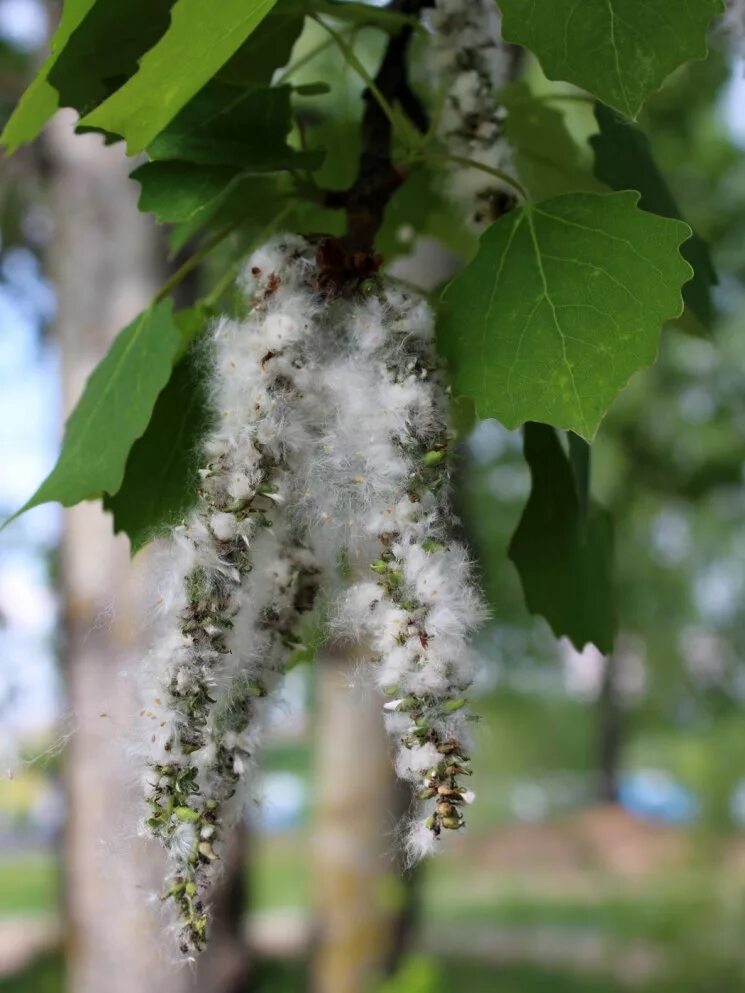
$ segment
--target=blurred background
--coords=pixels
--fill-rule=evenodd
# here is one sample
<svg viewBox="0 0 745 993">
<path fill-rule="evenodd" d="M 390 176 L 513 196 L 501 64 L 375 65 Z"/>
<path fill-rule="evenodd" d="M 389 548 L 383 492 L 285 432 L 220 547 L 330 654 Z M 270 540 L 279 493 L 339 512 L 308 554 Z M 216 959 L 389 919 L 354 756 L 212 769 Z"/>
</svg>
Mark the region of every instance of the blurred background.
<svg viewBox="0 0 745 993">
<path fill-rule="evenodd" d="M 650 102 L 642 121 L 685 216 L 709 243 L 719 275 L 716 326 L 711 334 L 667 329 L 658 365 L 635 378 L 615 404 L 593 448 L 594 490 L 616 519 L 618 598 L 623 630 L 611 658 L 555 641 L 545 621 L 527 614 L 516 572 L 505 553 L 531 487 L 519 435 L 483 421 L 463 446 L 458 485 L 461 510 L 484 578 L 493 618 L 479 641 L 485 663 L 473 704 L 481 714 L 469 828 L 432 861 L 406 877 L 399 874 L 393 828 L 403 800 L 391 776 L 377 699 L 347 659 L 321 659 L 288 674 L 263 765 L 263 805 L 249 809 L 232 846 L 211 950 L 197 968 L 181 968 L 157 914 L 160 858 L 135 837 L 137 773 L 127 760 L 127 731 L 136 705 L 130 670 L 144 639 L 147 550 L 130 565 L 126 542 L 99 507 L 38 507 L 0 533 L 0 993 L 242 991 L 339 993 L 648 992 L 733 993 L 745 989 L 745 757 L 742 714 L 745 674 L 745 60 L 722 36 L 713 37 L 710 57 L 680 70 Z M 37 144 L 0 163 L 0 518 L 21 506 L 54 462 L 65 414 L 114 334 L 142 308 L 179 260 L 169 258 L 165 236 L 136 211 L 137 192 L 119 147 L 73 135 L 71 119 L 60 114 Z M 6 118 L 41 57 L 55 12 L 37 0 L 0 0 L 0 120 Z M 593 131 L 589 109 L 577 103 L 567 115 L 580 143 Z M 438 250 L 421 244 L 409 272 Z M 530 64 L 526 70 L 537 90 L 550 86 Z"/>
</svg>

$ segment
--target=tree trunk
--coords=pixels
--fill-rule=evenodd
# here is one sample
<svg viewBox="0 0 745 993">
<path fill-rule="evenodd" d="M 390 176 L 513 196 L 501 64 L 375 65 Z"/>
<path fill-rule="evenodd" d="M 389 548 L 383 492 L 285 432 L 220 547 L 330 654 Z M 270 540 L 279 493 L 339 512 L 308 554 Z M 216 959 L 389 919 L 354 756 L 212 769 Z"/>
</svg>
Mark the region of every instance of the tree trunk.
<svg viewBox="0 0 745 993">
<path fill-rule="evenodd" d="M 604 662 L 603 676 L 600 694 L 598 700 L 599 798 L 602 803 L 618 803 L 618 783 L 620 767 L 623 731 L 621 702 L 618 685 L 618 663 L 615 655 L 609 655 Z"/>
<path fill-rule="evenodd" d="M 131 671 L 142 653 L 148 562 L 144 552 L 131 564 L 125 536 L 113 537 L 110 517 L 96 504 L 83 504 L 65 513 L 61 556 L 61 583 L 64 611 L 63 660 L 73 731 L 64 756 L 68 811 L 64 848 L 64 885 L 67 934 L 68 987 L 71 993 L 178 993 L 196 988 L 216 993 L 233 993 L 244 970 L 244 957 L 219 910 L 223 925 L 213 936 L 214 951 L 199 968 L 197 977 L 179 965 L 174 936 L 163 929 L 157 896 L 163 879 L 163 859 L 158 847 L 134 836 L 141 805 L 140 771 L 128 754 L 127 736 L 137 704 Z M 56 224 L 50 263 L 58 294 L 57 333 L 62 353 L 64 405 L 68 411 L 81 394 L 86 377 L 103 355 L 115 334 L 146 306 L 164 275 L 162 252 L 154 227 L 137 213 L 137 187 L 125 177 L 132 165 L 125 162 L 121 145 L 106 148 L 99 137 L 73 135 L 70 116 L 60 115 L 49 128 L 47 142 Z"/>
<path fill-rule="evenodd" d="M 311 968 L 312 993 L 362 993 L 375 977 L 394 973 L 407 950 L 417 920 L 420 868 L 404 874 L 397 828 L 411 805 L 410 788 L 395 777 L 391 746 L 383 722 L 383 698 L 370 674 L 370 660 L 363 650 L 334 645 L 317 664 L 315 804 L 314 837 L 314 944 Z M 416 244 L 412 254 L 395 262 L 390 272 L 429 290 L 452 273 L 453 258 L 434 241 L 423 239 Z"/>
<path fill-rule="evenodd" d="M 409 802 L 408 791 L 397 782 L 393 773 L 390 746 L 383 722 L 382 696 L 365 673 L 365 657 L 332 646 L 317 664 L 315 811 L 313 848 L 314 912 L 315 927 L 311 973 L 312 993 L 360 993 L 396 965 L 412 915 L 413 889 L 401 881 L 396 832 L 397 821 Z"/>
</svg>

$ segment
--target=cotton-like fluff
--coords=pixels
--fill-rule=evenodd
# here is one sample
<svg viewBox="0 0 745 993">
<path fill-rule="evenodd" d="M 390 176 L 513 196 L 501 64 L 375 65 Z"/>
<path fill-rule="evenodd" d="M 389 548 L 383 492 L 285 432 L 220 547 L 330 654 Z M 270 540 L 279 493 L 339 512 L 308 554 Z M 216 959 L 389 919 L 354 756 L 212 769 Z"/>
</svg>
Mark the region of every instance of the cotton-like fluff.
<svg viewBox="0 0 745 993">
<path fill-rule="evenodd" d="M 444 104 L 440 119 L 439 134 L 450 153 L 510 173 L 512 164 L 511 150 L 503 134 L 503 124 L 507 111 L 497 103 L 497 92 L 508 82 L 512 57 L 509 49 L 501 40 L 500 16 L 494 0 L 435 0 L 434 7 L 423 14 L 433 34 L 431 47 L 436 79 L 444 95 Z M 501 215 L 515 194 L 513 188 L 482 170 L 457 165 L 450 172 L 451 196 L 467 210 L 468 224 L 478 232 Z"/>
<path fill-rule="evenodd" d="M 735 47 L 737 53 L 741 58 L 745 53 L 745 0 L 728 0 L 727 7 L 722 23 L 724 30 L 732 41 Z"/>
<path fill-rule="evenodd" d="M 238 816 L 260 737 L 264 700 L 281 674 L 297 620 L 312 593 L 316 568 L 311 553 L 284 512 L 295 457 L 310 444 L 299 410 L 295 378 L 320 307 L 312 285 L 313 265 L 304 239 L 287 237 L 272 241 L 251 258 L 244 283 L 252 308 L 245 321 L 222 320 L 213 331 L 211 378 L 216 425 L 205 440 L 198 503 L 190 518 L 173 532 L 163 556 L 161 600 L 161 634 L 145 668 L 150 685 L 143 715 L 149 732 L 146 829 L 168 848 L 175 869 L 166 894 L 178 906 L 182 951 L 198 951 L 205 943 L 208 918 L 205 903 L 226 829 Z"/>
<path fill-rule="evenodd" d="M 462 805 L 472 797 L 460 782 L 469 773 L 466 692 L 474 676 L 474 659 L 467 640 L 485 615 L 467 553 L 455 536 L 457 524 L 449 503 L 449 459 L 453 436 L 447 424 L 448 402 L 433 350 L 433 316 L 426 303 L 414 295 L 399 292 L 383 282 L 367 301 L 349 307 L 335 330 L 339 353 L 315 378 L 324 413 L 320 448 L 304 479 L 305 505 L 316 534 L 328 536 L 327 559 L 331 561 L 343 554 L 353 582 L 337 594 L 330 621 L 335 636 L 362 641 L 376 658 L 379 685 L 390 698 L 385 707 L 387 727 L 397 743 L 396 768 L 399 776 L 414 783 L 418 799 L 428 805 L 410 823 L 406 844 L 412 862 L 433 849 L 442 831 L 463 826 Z"/>
</svg>

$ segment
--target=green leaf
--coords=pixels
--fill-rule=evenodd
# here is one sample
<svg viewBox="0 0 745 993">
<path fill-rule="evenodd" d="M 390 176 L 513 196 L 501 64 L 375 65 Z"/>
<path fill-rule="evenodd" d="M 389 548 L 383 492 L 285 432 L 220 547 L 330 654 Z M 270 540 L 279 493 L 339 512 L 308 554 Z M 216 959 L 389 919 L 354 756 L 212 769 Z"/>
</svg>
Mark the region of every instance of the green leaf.
<svg viewBox="0 0 745 993">
<path fill-rule="evenodd" d="M 243 90 L 213 81 L 200 91 L 148 147 L 148 153 L 152 160 L 178 160 L 207 165 L 230 165 L 255 172 L 274 171 L 298 167 L 315 168 L 321 163 L 323 156 L 320 152 L 300 152 L 286 145 L 286 137 L 292 125 L 291 96 L 292 88 L 288 86 Z"/>
<path fill-rule="evenodd" d="M 58 108 L 58 99 L 56 91 L 49 83 L 47 77 L 76 27 L 80 24 L 96 0 L 65 0 L 61 18 L 51 43 L 51 51 L 35 78 L 23 95 L 0 136 L 0 141 L 9 155 L 20 146 L 33 140 Z"/>
<path fill-rule="evenodd" d="M 635 118 L 647 98 L 673 70 L 688 60 L 705 57 L 707 28 L 712 19 L 723 10 L 722 0 L 500 0 L 504 39 L 526 47 L 535 52 L 548 79 L 568 81 L 584 88 L 628 117 Z"/>
<path fill-rule="evenodd" d="M 218 3 L 206 3 L 202 0 L 177 0 L 173 8 L 170 29 L 142 59 L 137 73 L 122 87 L 82 120 L 81 124 L 125 137 L 129 154 L 140 152 L 151 142 L 188 102 L 236 52 L 274 6 L 276 0 L 222 0 Z"/>
<path fill-rule="evenodd" d="M 544 616 L 557 637 L 567 636 L 579 651 L 589 642 L 605 653 L 611 652 L 617 629 L 613 574 L 613 528 L 609 512 L 591 499 L 584 510 L 578 483 L 569 460 L 554 430 L 548 426 L 530 423 L 525 426 L 524 451 L 532 476 L 531 494 L 509 548 L 509 556 L 518 570 L 529 612 Z"/>
<path fill-rule="evenodd" d="M 216 315 L 212 308 L 208 307 L 204 300 L 200 300 L 195 306 L 180 310 L 174 314 L 174 321 L 181 335 L 181 343 L 174 360 L 177 364 L 189 351 L 193 347 L 193 343 L 202 335 L 211 319 Z"/>
<path fill-rule="evenodd" d="M 179 161 L 148 162 L 132 172 L 130 177 L 140 183 L 141 191 L 138 207 L 143 212 L 153 212 L 159 222 L 179 222 L 188 220 L 217 198 L 237 174 L 235 168 L 227 166 L 205 166 Z"/>
<path fill-rule="evenodd" d="M 649 140 L 644 132 L 602 104 L 596 103 L 595 114 L 601 132 L 589 138 L 595 157 L 595 176 L 614 190 L 635 189 L 641 194 L 639 206 L 643 209 L 665 217 L 682 219 L 681 212 L 654 159 Z M 693 266 L 694 278 L 684 286 L 683 295 L 686 304 L 707 328 L 711 325 L 713 312 L 710 288 L 717 283 L 717 277 L 705 242 L 695 233 L 682 247 L 682 256 Z"/>
<path fill-rule="evenodd" d="M 243 87 L 270 84 L 275 70 L 288 64 L 293 47 L 303 28 L 304 20 L 303 14 L 287 6 L 281 1 L 258 26 L 220 71 L 217 77 L 220 81 Z"/>
<path fill-rule="evenodd" d="M 479 417 L 495 417 L 511 429 L 527 421 L 539 421 L 571 430 L 591 440 L 609 405 L 634 372 L 655 360 L 662 322 L 681 314 L 681 287 L 691 273 L 678 248 L 691 232 L 687 225 L 638 210 L 636 192 L 605 194 L 572 194 L 515 209 L 484 232 L 477 256 L 445 289 L 438 341 L 452 368 L 454 393 L 473 396 Z"/>
<path fill-rule="evenodd" d="M 565 124 L 564 115 L 543 100 L 536 99 L 523 81 L 511 85 L 500 92 L 499 101 L 508 110 L 503 129 L 514 155 L 516 170 L 522 184 L 530 193 L 533 200 L 545 199 L 571 192 L 599 192 L 604 189 L 581 160 L 581 150 L 570 134 Z"/>
<path fill-rule="evenodd" d="M 265 238 L 270 236 L 279 221 L 283 221 L 292 230 L 300 230 L 294 216 L 288 216 L 288 208 L 294 208 L 295 204 L 291 201 L 287 184 L 282 182 L 284 176 L 280 175 L 237 175 L 234 181 L 216 198 L 186 221 L 177 224 L 169 234 L 169 246 L 172 252 L 178 252 L 190 240 L 232 224 L 239 224 L 239 230 L 230 238 L 231 242 L 245 242 L 246 238 L 252 243 L 255 237 L 263 233 Z"/>
<path fill-rule="evenodd" d="M 158 40 L 168 28 L 173 0 L 106 0 L 95 4 L 72 34 L 48 74 L 49 83 L 58 91 L 59 105 L 73 107 L 83 114 L 105 99 L 137 71 L 139 60 Z"/>
<path fill-rule="evenodd" d="M 105 493 L 116 493 L 122 482 L 127 458 L 134 442 L 146 429 L 159 393 L 168 381 L 173 360 L 182 339 L 173 318 L 171 301 L 164 301 L 142 313 L 118 335 L 107 354 L 88 379 L 81 397 L 67 422 L 61 453 L 54 469 L 19 513 L 49 501 L 57 501 L 67 507 Z"/>
<path fill-rule="evenodd" d="M 104 499 L 104 507 L 112 512 L 115 532 L 127 532 L 133 555 L 153 538 L 161 535 L 182 522 L 195 502 L 199 478 L 199 444 L 212 423 L 213 416 L 209 401 L 202 348 L 193 346 L 174 370 L 170 380 L 159 396 L 146 431 L 134 444 L 128 458 L 123 482 L 115 495 Z"/>
<path fill-rule="evenodd" d="M 472 399 L 468 397 L 457 397 L 451 398 L 449 406 L 450 410 L 450 425 L 455 432 L 458 439 L 462 439 L 468 436 L 478 423 L 474 404 Z"/>
</svg>

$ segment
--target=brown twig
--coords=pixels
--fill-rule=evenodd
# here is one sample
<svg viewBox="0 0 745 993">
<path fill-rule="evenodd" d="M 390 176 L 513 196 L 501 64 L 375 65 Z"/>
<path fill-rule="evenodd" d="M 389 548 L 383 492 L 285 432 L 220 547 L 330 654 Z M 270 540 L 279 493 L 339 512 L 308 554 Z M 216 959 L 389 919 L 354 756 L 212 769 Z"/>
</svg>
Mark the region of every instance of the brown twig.
<svg viewBox="0 0 745 993">
<path fill-rule="evenodd" d="M 397 105 L 405 112 L 417 129 L 424 133 L 428 127 L 428 119 L 423 104 L 411 88 L 408 79 L 407 53 L 414 30 L 412 24 L 406 24 L 390 37 L 374 81 L 378 96 L 368 87 L 363 94 L 364 110 L 361 125 L 361 151 L 357 176 L 353 184 L 345 191 L 326 191 L 324 199 L 325 206 L 345 209 L 348 229 L 342 239 L 324 238 L 319 242 L 317 257 L 320 285 L 332 294 L 342 292 L 376 270 L 382 261 L 374 252 L 374 241 L 383 221 L 386 205 L 405 178 L 394 164 L 392 149 L 393 129 L 391 121 L 379 98 L 380 94 L 390 107 Z M 433 0 L 391 0 L 388 10 L 415 17 L 426 7 L 432 6 Z"/>
</svg>

